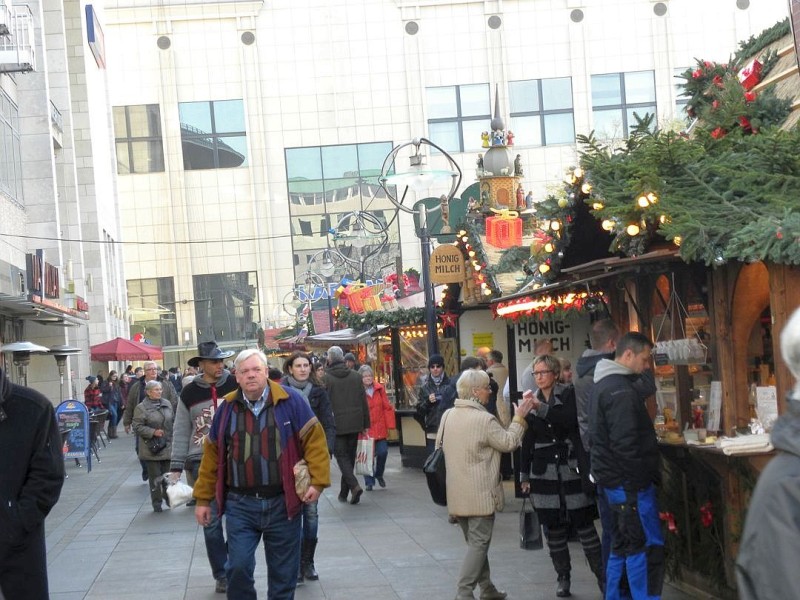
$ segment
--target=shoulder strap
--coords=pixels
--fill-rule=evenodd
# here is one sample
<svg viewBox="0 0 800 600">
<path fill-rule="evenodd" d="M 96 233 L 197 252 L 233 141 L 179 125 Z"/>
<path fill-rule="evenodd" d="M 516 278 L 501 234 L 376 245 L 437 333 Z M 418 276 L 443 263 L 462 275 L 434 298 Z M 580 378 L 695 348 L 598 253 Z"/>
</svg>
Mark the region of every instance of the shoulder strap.
<svg viewBox="0 0 800 600">
<path fill-rule="evenodd" d="M 441 434 L 439 443 L 437 447 L 437 448 L 441 448 L 443 444 L 444 434 L 445 427 L 447 418 L 447 413 L 449 413 L 451 409 L 449 409 L 443 414 L 441 424 L 442 434 Z"/>
</svg>

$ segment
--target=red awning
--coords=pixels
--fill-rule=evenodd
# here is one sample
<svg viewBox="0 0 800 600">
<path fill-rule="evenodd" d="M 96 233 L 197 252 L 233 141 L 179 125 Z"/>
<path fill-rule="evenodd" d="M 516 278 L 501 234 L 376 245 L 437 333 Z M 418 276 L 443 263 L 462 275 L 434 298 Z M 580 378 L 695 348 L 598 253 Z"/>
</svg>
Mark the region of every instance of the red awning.
<svg viewBox="0 0 800 600">
<path fill-rule="evenodd" d="M 91 356 L 91 360 L 96 361 L 117 361 L 148 360 L 163 359 L 162 347 L 136 342 L 119 337 L 112 340 L 99 344 L 90 347 Z"/>
</svg>

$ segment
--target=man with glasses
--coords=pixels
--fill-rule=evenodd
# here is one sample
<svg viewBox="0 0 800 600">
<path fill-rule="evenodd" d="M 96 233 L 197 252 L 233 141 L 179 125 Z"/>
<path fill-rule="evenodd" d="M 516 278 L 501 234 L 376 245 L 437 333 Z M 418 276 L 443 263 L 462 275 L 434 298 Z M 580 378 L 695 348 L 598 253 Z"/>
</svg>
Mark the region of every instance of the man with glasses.
<svg viewBox="0 0 800 600">
<path fill-rule="evenodd" d="M 622 337 L 616 346 L 614 359 L 601 359 L 595 368 L 594 387 L 589 402 L 589 434 L 591 450 L 591 473 L 612 512 L 611 551 L 606 569 L 607 587 L 606 599 L 619 598 L 619 586 L 626 572 L 632 598 L 660 598 L 664 573 L 664 540 L 661 532 L 655 486 L 660 480 L 660 456 L 654 427 L 640 394 L 633 383 L 649 367 L 653 344 L 646 336 L 632 331 Z"/>
<path fill-rule="evenodd" d="M 415 418 L 421 425 L 425 431 L 427 452 L 432 453 L 435 447 L 435 440 L 442 414 L 446 410 L 453 407 L 456 396 L 455 384 L 448 378 L 444 371 L 444 357 L 439 354 L 432 354 L 428 360 L 429 375 L 419 390 Z"/>
<path fill-rule="evenodd" d="M 188 360 L 188 364 L 202 372 L 182 389 L 174 422 L 170 470 L 172 480 L 177 481 L 182 471 L 186 470 L 187 483 L 194 488 L 203 454 L 204 443 L 216 411 L 224 396 L 238 389 L 235 378 L 224 368 L 223 360 L 233 355 L 232 351 L 222 351 L 214 341 L 198 343 L 198 355 Z M 226 593 L 227 585 L 225 570 L 227 552 L 222 523 L 217 514 L 216 502 L 212 499 L 209 524 L 203 526 L 203 531 L 207 554 L 216 584 L 215 592 Z M 187 506 L 196 504 L 193 499 Z"/>
<path fill-rule="evenodd" d="M 126 434 L 130 434 L 135 407 L 145 398 L 145 386 L 147 382 L 157 380 L 160 370 L 157 364 L 151 361 L 146 361 L 143 365 L 144 374 L 137 380 L 131 384 L 128 392 L 127 401 L 123 417 L 123 423 Z M 162 386 L 162 398 L 168 400 L 172 406 L 173 414 L 177 407 L 177 395 L 172 385 Z M 147 481 L 147 471 L 145 462 L 140 460 L 142 468 L 142 480 Z M 139 437 L 135 436 L 135 448 L 138 456 Z"/>
</svg>

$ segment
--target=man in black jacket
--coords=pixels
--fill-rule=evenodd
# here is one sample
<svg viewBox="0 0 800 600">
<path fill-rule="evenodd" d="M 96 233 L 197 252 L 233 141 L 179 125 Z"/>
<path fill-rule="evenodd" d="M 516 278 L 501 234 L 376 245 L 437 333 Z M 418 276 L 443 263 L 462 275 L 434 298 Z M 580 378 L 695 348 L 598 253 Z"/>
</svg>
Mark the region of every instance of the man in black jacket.
<svg viewBox="0 0 800 600">
<path fill-rule="evenodd" d="M 429 357 L 428 365 L 429 374 L 420 388 L 418 394 L 418 401 L 414 418 L 418 421 L 425 431 L 426 441 L 426 448 L 429 454 L 433 452 L 435 445 L 435 441 L 441 418 L 445 410 L 453 407 L 457 395 L 455 385 L 455 381 L 451 381 L 444 372 L 444 357 L 439 354 L 434 354 Z"/>
<path fill-rule="evenodd" d="M 4 371 L 0 369 L 0 595 L 8 599 L 46 600 L 49 596 L 48 587 L 44 524 L 45 518 L 59 498 L 64 479 L 64 467 L 60 438 L 52 404 L 46 397 L 32 389 L 11 383 Z"/>
<path fill-rule="evenodd" d="M 591 450 L 591 473 L 608 503 L 612 513 L 611 550 L 606 570 L 608 599 L 617 599 L 621 578 L 626 574 L 633 598 L 660 599 L 664 575 L 664 542 L 660 526 L 655 484 L 660 481 L 659 451 L 653 424 L 634 382 L 648 368 L 653 344 L 645 335 L 633 332 L 622 337 L 616 347 L 614 360 L 600 359 L 595 370 L 595 385 L 590 399 L 589 430 Z"/>
<path fill-rule="evenodd" d="M 351 495 L 350 503 L 357 505 L 363 492 L 354 473 L 354 467 L 359 433 L 366 432 L 370 426 L 369 409 L 361 376 L 346 366 L 342 349 L 337 346 L 331 346 L 327 353 L 328 365 L 325 370 L 325 382 L 334 416 L 336 432 L 334 454 L 341 472 L 340 492 L 337 499 L 342 502 L 347 502 L 348 491 Z"/>
</svg>

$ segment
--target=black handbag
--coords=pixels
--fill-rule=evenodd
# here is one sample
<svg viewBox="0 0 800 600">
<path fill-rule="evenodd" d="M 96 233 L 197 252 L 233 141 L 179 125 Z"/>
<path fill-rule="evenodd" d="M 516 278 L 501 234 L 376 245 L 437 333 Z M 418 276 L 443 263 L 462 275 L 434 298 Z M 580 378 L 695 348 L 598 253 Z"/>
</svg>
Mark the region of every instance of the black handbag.
<svg viewBox="0 0 800 600">
<path fill-rule="evenodd" d="M 537 550 L 543 548 L 543 540 L 542 531 L 537 514 L 531 502 L 528 497 L 524 497 L 519 517 L 520 548 L 527 550 Z"/>
<path fill-rule="evenodd" d="M 447 506 L 446 475 L 446 469 L 444 452 L 442 446 L 443 442 L 444 428 L 446 418 L 443 418 L 441 425 L 442 429 L 442 434 L 440 442 L 435 449 L 427 458 L 423 466 L 423 471 L 426 475 L 427 483 L 433 502 L 438 505 L 443 506 Z"/>
<path fill-rule="evenodd" d="M 167 445 L 167 441 L 166 436 L 157 437 L 153 436 L 145 442 L 147 447 L 152 454 L 158 454 L 164 450 Z"/>
</svg>

